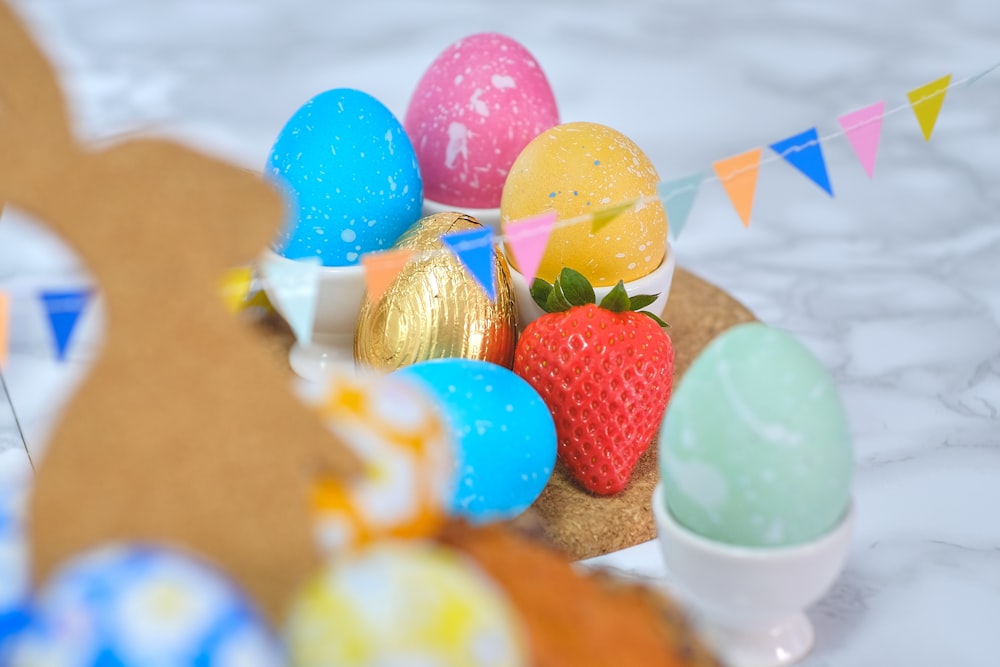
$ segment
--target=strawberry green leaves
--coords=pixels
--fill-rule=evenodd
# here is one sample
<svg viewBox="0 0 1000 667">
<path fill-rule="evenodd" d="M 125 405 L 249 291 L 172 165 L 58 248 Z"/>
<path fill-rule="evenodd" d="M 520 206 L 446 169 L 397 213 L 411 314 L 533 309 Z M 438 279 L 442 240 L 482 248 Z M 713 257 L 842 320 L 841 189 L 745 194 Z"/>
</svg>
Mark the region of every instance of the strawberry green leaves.
<svg viewBox="0 0 1000 667">
<path fill-rule="evenodd" d="M 623 281 L 619 280 L 612 290 L 601 300 L 599 306 L 613 312 L 624 312 L 630 310 L 630 299 L 624 287 Z"/>
<path fill-rule="evenodd" d="M 583 305 L 596 302 L 596 296 L 593 288 L 585 276 L 578 272 L 567 267 L 562 269 L 559 276 L 556 280 L 556 284 L 560 286 L 568 302 L 573 305 Z"/>
<path fill-rule="evenodd" d="M 592 286 L 584 275 L 566 266 L 551 285 L 538 277 L 532 282 L 530 293 L 535 303 L 544 311 L 550 313 L 567 311 L 574 307 L 597 303 L 596 294 Z M 638 311 L 654 320 L 661 327 L 668 328 L 669 325 L 653 313 L 642 310 L 655 302 L 659 295 L 641 295 L 629 296 L 622 281 L 620 281 L 600 300 L 599 307 L 618 313 L 632 311 Z"/>
</svg>

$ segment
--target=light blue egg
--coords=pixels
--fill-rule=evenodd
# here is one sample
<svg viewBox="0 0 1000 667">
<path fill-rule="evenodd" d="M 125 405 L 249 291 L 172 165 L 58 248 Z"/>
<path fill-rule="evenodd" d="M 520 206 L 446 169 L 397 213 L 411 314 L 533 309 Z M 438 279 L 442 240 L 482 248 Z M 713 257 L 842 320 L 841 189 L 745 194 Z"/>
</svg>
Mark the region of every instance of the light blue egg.
<svg viewBox="0 0 1000 667">
<path fill-rule="evenodd" d="M 284 664 L 284 654 L 278 640 L 246 598 L 226 577 L 207 565 L 181 552 L 150 546 L 122 545 L 98 549 L 78 557 L 57 572 L 39 593 L 34 603 L 29 627 L 14 644 L 10 664 L 14 667 L 45 665 L 49 667 L 90 667 L 103 664 L 124 667 L 144 667 L 152 665 L 189 665 L 193 667 L 223 667 L 234 664 L 273 667 Z"/>
<path fill-rule="evenodd" d="M 711 540 L 747 547 L 784 547 L 811 541 L 830 531 L 843 517 L 850 502 L 853 457 L 847 420 L 833 378 L 813 354 L 790 334 L 757 322 L 734 327 L 721 334 L 694 360 L 670 400 L 659 435 L 659 459 L 664 499 L 674 517 L 689 529 Z"/>
<path fill-rule="evenodd" d="M 273 245 L 275 251 L 288 258 L 319 257 L 324 266 L 357 265 L 361 254 L 389 248 L 403 232 L 422 216 L 423 188 L 416 154 L 401 124 L 385 106 L 367 93 L 351 89 L 333 89 L 320 94 L 310 100 L 291 117 L 279 134 L 269 156 L 266 172 L 286 194 L 288 205 L 284 227 Z"/>
<path fill-rule="evenodd" d="M 554 421 L 544 401 L 528 383 L 506 368 L 487 362 L 455 358 L 426 361 L 395 371 L 395 375 L 420 381 L 439 400 L 453 428 L 458 449 L 455 491 L 451 512 L 474 523 L 483 523 L 515 517 L 529 507 L 545 487 L 555 464 L 557 443 Z"/>
</svg>

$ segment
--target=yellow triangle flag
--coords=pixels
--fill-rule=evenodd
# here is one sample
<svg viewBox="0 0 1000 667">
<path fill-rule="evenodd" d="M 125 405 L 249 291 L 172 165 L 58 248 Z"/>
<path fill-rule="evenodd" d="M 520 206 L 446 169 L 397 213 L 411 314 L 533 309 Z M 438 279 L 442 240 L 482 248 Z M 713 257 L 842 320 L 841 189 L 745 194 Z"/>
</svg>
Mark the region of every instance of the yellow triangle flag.
<svg viewBox="0 0 1000 667">
<path fill-rule="evenodd" d="M 591 233 L 595 234 L 617 217 L 634 206 L 638 200 L 631 200 L 629 201 L 612 205 L 595 211 L 592 216 L 592 224 Z"/>
<path fill-rule="evenodd" d="M 950 74 L 908 92 L 907 96 L 916 116 L 925 140 L 929 142 L 951 81 Z"/>
<path fill-rule="evenodd" d="M 9 295 L 0 291 L 0 366 L 5 365 L 8 357 L 9 343 Z"/>
<path fill-rule="evenodd" d="M 746 152 L 717 161 L 713 165 L 713 169 L 726 191 L 744 226 L 749 227 L 751 214 L 753 206 L 760 163 L 763 148 L 757 148 Z"/>
<path fill-rule="evenodd" d="M 219 282 L 220 293 L 228 310 L 234 313 L 240 310 L 249 293 L 253 276 L 251 267 L 238 267 L 227 270 Z"/>
<path fill-rule="evenodd" d="M 407 248 L 374 253 L 368 253 L 361 256 L 361 262 L 364 268 L 366 285 L 370 299 L 374 301 L 379 300 L 414 253 Z"/>
</svg>

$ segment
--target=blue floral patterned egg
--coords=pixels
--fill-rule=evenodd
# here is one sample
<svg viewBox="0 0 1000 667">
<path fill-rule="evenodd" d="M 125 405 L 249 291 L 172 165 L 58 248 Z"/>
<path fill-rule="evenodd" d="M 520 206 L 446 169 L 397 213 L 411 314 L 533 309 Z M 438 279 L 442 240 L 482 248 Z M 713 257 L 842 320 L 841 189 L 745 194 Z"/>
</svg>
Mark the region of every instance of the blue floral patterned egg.
<svg viewBox="0 0 1000 667">
<path fill-rule="evenodd" d="M 557 446 L 554 422 L 546 404 L 532 387 L 520 377 L 506 368 L 484 361 L 450 358 L 425 361 L 401 369 L 393 374 L 419 381 L 438 399 L 451 425 L 458 450 L 456 457 L 458 463 L 451 512 L 476 524 L 512 518 L 526 510 L 543 490 L 554 469 Z"/>
<path fill-rule="evenodd" d="M 274 245 L 275 252 L 292 259 L 319 257 L 324 266 L 357 265 L 361 254 L 389 248 L 403 232 L 422 216 L 423 186 L 414 149 L 401 124 L 389 110 L 372 96 L 354 89 L 333 89 L 313 97 L 291 117 L 279 134 L 269 156 L 266 173 L 285 192 L 288 203 L 285 224 Z"/>
<path fill-rule="evenodd" d="M 120 545 L 89 552 L 73 560 L 53 576 L 35 600 L 30 626 L 13 647 L 12 667 L 92 667 L 99 664 L 120 667 L 180 666 L 217 667 L 277 667 L 286 663 L 279 642 L 241 592 L 220 573 L 184 553 L 151 546 Z"/>
<path fill-rule="evenodd" d="M 26 464 L 24 468 L 0 465 L 0 665 L 7 665 L 7 652 L 13 639 L 21 632 L 28 620 L 27 612 L 30 598 L 30 580 L 29 555 L 24 523 L 26 499 L 31 473 Z"/>
</svg>

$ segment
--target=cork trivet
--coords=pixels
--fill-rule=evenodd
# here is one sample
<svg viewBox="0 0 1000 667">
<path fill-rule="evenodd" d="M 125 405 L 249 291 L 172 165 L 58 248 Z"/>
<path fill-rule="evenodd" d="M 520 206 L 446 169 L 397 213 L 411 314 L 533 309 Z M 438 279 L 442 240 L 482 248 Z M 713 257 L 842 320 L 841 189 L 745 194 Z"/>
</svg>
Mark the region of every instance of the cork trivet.
<svg viewBox="0 0 1000 667">
<path fill-rule="evenodd" d="M 611 497 L 595 496 L 579 487 L 559 464 L 539 500 L 514 522 L 575 559 L 589 558 L 645 542 L 655 537 L 655 529 L 650 502 L 653 490 L 659 478 L 656 439 L 640 458 L 629 485 L 620 493 Z M 674 388 L 696 356 L 719 334 L 729 328 L 755 319 L 751 312 L 721 289 L 679 267 L 675 272 L 669 299 L 662 317 L 671 325 L 669 332 L 675 351 Z M 284 322 L 273 310 L 257 323 L 272 340 L 271 348 L 287 366 L 288 350 L 295 338 Z"/>
<path fill-rule="evenodd" d="M 40 582 L 74 555 L 110 542 L 164 541 L 200 555 L 232 575 L 276 622 L 300 583 L 321 564 L 314 542 L 309 497 L 317 475 L 348 475 L 358 470 L 358 459 L 292 393 L 279 366 L 273 363 L 256 335 L 226 312 L 216 284 L 227 268 L 251 260 L 277 232 L 283 211 L 280 196 L 259 177 L 169 142 L 133 139 L 100 148 L 83 146 L 74 139 L 54 71 L 10 9 L 0 1 L 0 204 L 14 204 L 60 234 L 85 262 L 99 283 L 107 309 L 105 344 L 82 386 L 67 406 L 40 462 L 29 506 L 32 571 Z"/>
<path fill-rule="evenodd" d="M 655 486 L 659 478 L 656 439 L 639 460 L 629 485 L 619 494 L 609 497 L 595 496 L 579 487 L 561 466 L 557 467 L 546 488 L 523 520 L 541 522 L 547 538 L 574 558 L 581 559 L 597 556 L 654 539 L 656 532 L 650 501 Z M 718 334 L 733 326 L 754 320 L 752 313 L 721 289 L 682 269 L 677 269 L 663 317 L 671 326 L 669 332 L 675 351 L 674 388 L 694 359 Z"/>
</svg>

